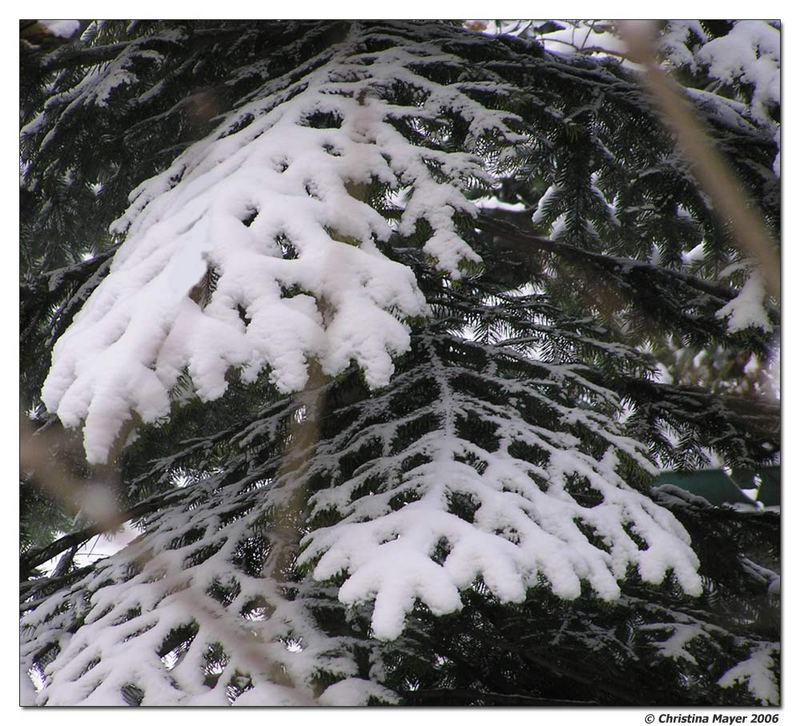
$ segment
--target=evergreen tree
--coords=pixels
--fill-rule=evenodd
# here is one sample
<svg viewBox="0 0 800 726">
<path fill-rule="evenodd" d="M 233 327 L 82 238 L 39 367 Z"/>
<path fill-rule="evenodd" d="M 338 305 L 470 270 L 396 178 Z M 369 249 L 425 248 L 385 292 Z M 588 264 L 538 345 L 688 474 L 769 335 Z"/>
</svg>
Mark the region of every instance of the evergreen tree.
<svg viewBox="0 0 800 726">
<path fill-rule="evenodd" d="M 492 37 L 447 22 L 235 21 L 84 22 L 69 39 L 22 33 L 21 391 L 27 419 L 36 430 L 22 447 L 21 646 L 23 684 L 37 705 L 322 705 L 395 703 L 419 705 L 731 705 L 779 703 L 779 517 L 774 510 L 714 506 L 675 487 L 652 485 L 662 468 L 756 467 L 778 461 L 779 416 L 768 387 L 688 375 L 681 361 L 695 350 L 769 370 L 780 313 L 677 150 L 635 72 L 617 57 L 554 53 L 543 39 L 560 25 Z M 686 93 L 776 238 L 780 222 L 776 98 L 748 81 L 744 71 L 717 93 Z M 661 30 L 665 58 L 684 58 L 686 87 L 716 73 L 748 25 L 667 25 Z M 142 534 L 117 554 L 84 567 L 73 561 L 79 545 L 127 521 Z M 763 47 L 778 29 L 762 23 Z"/>
</svg>

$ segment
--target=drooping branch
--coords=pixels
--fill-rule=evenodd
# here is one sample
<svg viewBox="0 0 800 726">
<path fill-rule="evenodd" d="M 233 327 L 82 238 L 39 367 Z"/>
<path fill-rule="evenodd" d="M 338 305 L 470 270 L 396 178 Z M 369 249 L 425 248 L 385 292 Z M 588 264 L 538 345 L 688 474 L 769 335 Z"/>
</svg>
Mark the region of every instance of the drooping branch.
<svg viewBox="0 0 800 726">
<path fill-rule="evenodd" d="M 635 405 L 637 418 L 653 431 L 658 430 L 653 424 L 660 422 L 679 432 L 692 432 L 691 441 L 723 453 L 730 465 L 754 467 L 774 460 L 780 450 L 781 442 L 780 404 L 762 397 L 714 393 L 696 386 L 659 383 L 642 379 L 629 379 L 621 384 L 623 395 Z"/>
<path fill-rule="evenodd" d="M 618 276 L 627 276 L 634 270 L 641 274 L 669 282 L 678 281 L 708 295 L 712 296 L 721 302 L 727 302 L 736 297 L 737 291 L 702 279 L 681 271 L 651 264 L 641 260 L 613 256 L 592 252 L 570 244 L 543 237 L 520 227 L 520 223 L 527 220 L 526 216 L 521 214 L 521 220 L 515 224 L 498 218 L 487 211 L 482 211 L 479 217 L 479 226 L 486 231 L 494 234 L 497 247 L 528 255 L 534 251 L 544 251 L 553 253 L 570 261 L 600 271 L 611 272 Z"/>
</svg>

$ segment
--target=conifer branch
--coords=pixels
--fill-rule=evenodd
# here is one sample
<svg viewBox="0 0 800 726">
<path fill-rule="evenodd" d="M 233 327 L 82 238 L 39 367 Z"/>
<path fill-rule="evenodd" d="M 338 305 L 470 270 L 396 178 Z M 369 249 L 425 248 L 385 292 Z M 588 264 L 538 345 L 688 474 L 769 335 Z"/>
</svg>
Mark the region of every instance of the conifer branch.
<svg viewBox="0 0 800 726">
<path fill-rule="evenodd" d="M 26 579 L 35 568 L 62 553 L 73 548 L 79 547 L 95 536 L 114 531 L 127 522 L 150 514 L 176 501 L 186 494 L 184 490 L 173 490 L 158 495 L 145 500 L 127 510 L 114 515 L 106 520 L 95 523 L 78 531 L 66 534 L 45 547 L 27 551 L 20 556 L 20 573 L 21 579 Z"/>
<path fill-rule="evenodd" d="M 633 269 L 667 281 L 678 281 L 714 297 L 718 300 L 727 302 L 736 297 L 736 291 L 675 269 L 651 264 L 637 259 L 618 257 L 593 252 L 568 243 L 543 237 L 520 227 L 520 222 L 512 223 L 506 219 L 500 219 L 485 211 L 480 214 L 479 222 L 480 227 L 494 234 L 496 243 L 500 249 L 508 249 L 528 256 L 534 250 L 550 252 L 599 271 L 612 272 L 623 277 Z"/>
</svg>

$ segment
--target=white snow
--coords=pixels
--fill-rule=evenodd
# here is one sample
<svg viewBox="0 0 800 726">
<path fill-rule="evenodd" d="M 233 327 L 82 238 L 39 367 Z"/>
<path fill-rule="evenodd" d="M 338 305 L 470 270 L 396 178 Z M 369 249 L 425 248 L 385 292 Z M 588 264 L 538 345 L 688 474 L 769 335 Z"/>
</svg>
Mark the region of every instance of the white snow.
<svg viewBox="0 0 800 726">
<path fill-rule="evenodd" d="M 20 666 L 19 677 L 20 688 L 19 695 L 19 705 L 23 707 L 34 706 L 36 701 L 37 691 L 31 677 L 24 666 Z"/>
<path fill-rule="evenodd" d="M 684 660 L 696 666 L 697 661 L 687 647 L 694 641 L 707 636 L 705 629 L 699 623 L 658 623 L 650 625 L 643 625 L 639 627 L 645 631 L 652 630 L 657 631 L 666 630 L 672 634 L 665 640 L 657 642 L 658 651 L 662 656 L 676 660 Z"/>
<path fill-rule="evenodd" d="M 223 395 L 231 367 L 251 382 L 264 370 L 283 393 L 304 389 L 311 359 L 333 377 L 355 362 L 375 392 L 354 423 L 322 443 L 304 473 L 327 475 L 329 465 L 374 439 L 383 450 L 344 480 L 311 496 L 312 515 L 333 511 L 339 522 L 307 532 L 300 561 L 314 569 L 291 600 L 271 578 L 245 573 L 233 563 L 237 546 L 253 536 L 252 524 L 292 493 L 284 477 L 256 491 L 252 482 L 222 487 L 216 474 L 180 489 L 182 502 L 152 517 L 145 535 L 101 563 L 66 593 L 58 591 L 22 617 L 24 670 L 49 643 L 58 642 L 59 652 L 44 672 L 37 702 L 55 705 L 122 705 L 121 689 L 131 683 L 145 691 L 144 705 L 227 705 L 226 685 L 247 671 L 255 684 L 234 701 L 239 705 L 307 705 L 321 666 L 338 679 L 318 699 L 323 705 L 363 705 L 371 698 L 392 702 L 393 693 L 361 678 L 345 638 L 328 637 L 317 628 L 308 606 L 321 589 L 347 607 L 370 604 L 372 636 L 386 640 L 401 637 L 410 611 L 421 601 L 437 616 L 459 610 L 463 592 L 478 582 L 502 602 L 521 602 L 531 587 L 545 585 L 563 599 L 578 598 L 585 583 L 602 600 L 614 601 L 631 566 L 649 584 L 672 577 L 687 594 L 703 591 L 688 534 L 673 515 L 622 480 L 620 454 L 652 474 L 655 470 L 646 447 L 626 437 L 614 417 L 591 405 L 595 400 L 622 409 L 616 395 L 586 380 L 579 365 L 541 363 L 541 380 L 514 381 L 488 365 L 480 380 L 503 391 L 507 405 L 461 394 L 452 380 L 464 370 L 443 361 L 427 338 L 431 363 L 397 377 L 391 391 L 380 391 L 394 374 L 393 358 L 409 349 L 408 319 L 428 312 L 411 270 L 387 258 L 379 248 L 395 230 L 409 235 L 422 220 L 433 230 L 423 249 L 451 280 L 480 258 L 456 232 L 455 216 L 484 208 L 517 209 L 486 196 L 474 205 L 475 187 L 490 181 L 480 161 L 468 153 L 446 153 L 411 145 L 389 121 L 408 117 L 435 119 L 452 108 L 470 123 L 468 147 L 475 148 L 482 133 L 507 133 L 504 114 L 484 109 L 454 86 L 443 87 L 412 72 L 413 63 L 442 50 L 419 43 L 356 57 L 348 40 L 300 83 L 270 82 L 162 173 L 139 186 L 112 232 L 127 236 L 106 277 L 57 344 L 41 398 L 69 426 L 83 426 L 88 461 L 103 462 L 125 422 L 135 414 L 149 422 L 168 415 L 178 379 L 187 371 L 197 394 L 206 401 Z M 402 452 L 392 448 L 398 429 L 413 418 L 376 423 L 369 415 L 423 381 L 437 385 L 439 396 L 423 408 L 437 425 Z M 735 299 L 719 312 L 731 330 L 767 325 L 763 282 L 754 272 Z M 769 646 L 723 675 L 720 686 L 743 682 L 765 703 L 775 699 Z M 74 96 L 102 105 L 120 85 L 133 82 L 123 58 L 80 86 Z M 693 661 L 687 645 L 703 633 L 690 623 L 674 627 L 659 646 L 663 656 Z M 498 445 L 491 451 L 459 435 L 458 417 L 472 416 L 496 428 Z M 377 180 L 402 213 L 395 228 L 369 205 L 359 190 Z M 218 640 L 233 644 L 212 688 L 202 682 L 205 651 Z M 194 620 L 200 632 L 184 652 L 157 656 L 170 631 Z M 424 97 L 421 106 L 394 106 L 383 97 L 397 78 L 413 83 Z M 515 398 L 528 397 L 557 417 L 555 428 L 520 417 Z M 580 405 L 560 404 L 548 391 L 562 386 L 581 390 Z M 220 583 L 241 588 L 224 609 L 208 592 Z M 472 522 L 450 511 L 454 494 L 475 504 Z M 306 121 L 315 112 L 339 117 L 338 128 L 312 128 Z M 533 221 L 542 221 L 559 188 L 553 185 L 540 200 Z M 576 428 L 590 435 L 606 452 L 593 457 L 582 446 Z M 244 503 L 251 507 L 244 518 L 223 524 L 220 514 Z M 542 453 L 536 465 L 512 454 L 517 443 Z M 598 503 L 586 506 L 570 487 L 579 479 Z M 256 595 L 270 605 L 249 618 L 241 610 Z M 721 74 L 729 57 L 719 45 L 708 61 Z M 576 38 L 584 50 L 598 43 L 599 28 Z M 208 543 L 219 548 L 200 563 L 186 561 Z M 243 435 L 242 446 L 273 426 L 272 420 Z M 181 536 L 201 528 L 202 543 L 180 544 Z M 388 485 L 365 496 L 363 488 L 372 478 Z M 553 237 L 564 228 L 564 214 L 553 221 Z M 272 681 L 275 672 L 284 674 L 293 687 Z M 414 500 L 397 507 L 392 500 L 402 494 Z M 338 591 L 329 582 L 333 576 L 346 578 Z M 229 134 L 248 115 L 253 122 Z"/>
<path fill-rule="evenodd" d="M 666 58 L 668 65 L 680 67 L 684 66 L 693 72 L 697 70 L 697 64 L 695 56 L 691 49 L 693 41 L 701 43 L 707 41 L 708 37 L 699 20 L 669 20 L 658 40 L 659 52 Z"/>
<path fill-rule="evenodd" d="M 737 20 L 726 35 L 710 39 L 699 21 L 669 21 L 660 39 L 660 50 L 664 54 L 666 66 L 681 68 L 707 76 L 710 82 L 702 89 L 687 89 L 687 93 L 702 107 L 709 110 L 730 126 L 742 128 L 751 122 L 761 127 L 771 134 L 778 148 L 772 167 L 775 174 L 780 175 L 780 123 L 773 120 L 774 112 L 780 109 L 781 32 L 779 22 L 767 20 Z"/>
<path fill-rule="evenodd" d="M 128 237 L 114 258 L 111 271 L 54 347 L 52 366 L 42 392 L 43 402 L 70 428 L 84 423 L 85 451 L 90 462 L 104 461 L 124 422 L 135 413 L 146 423 L 168 415 L 171 389 L 185 370 L 203 400 L 218 398 L 227 389 L 226 372 L 233 366 L 250 382 L 266 367 L 279 391 L 300 391 L 307 381 L 307 361 L 317 358 L 326 374 L 337 375 L 355 360 L 372 388 L 387 384 L 393 370 L 392 357 L 409 348 L 407 318 L 425 315 L 427 307 L 410 270 L 382 255 L 375 243 L 387 240 L 392 230 L 387 221 L 360 198 L 356 187 L 379 179 L 393 193 L 405 189 L 400 233 L 412 233 L 418 220 L 425 219 L 434 231 L 423 248 L 443 271 L 456 279 L 463 264 L 481 259 L 455 232 L 454 213 L 476 213 L 463 193 L 486 176 L 478 159 L 464 153 L 445 153 L 412 145 L 387 120 L 407 115 L 436 117 L 445 108 L 456 108 L 470 123 L 475 139 L 485 132 L 504 132 L 506 114 L 487 110 L 451 86 L 443 87 L 405 70 L 406 63 L 418 62 L 420 49 L 395 48 L 370 55 L 369 66 L 345 44 L 335 58 L 303 79 L 301 93 L 293 85 L 273 94 L 269 87 L 221 124 L 220 130 L 188 149 L 170 168 L 132 192 L 130 209 L 111 229 Z M 400 76 L 428 94 L 423 108 L 393 106 L 380 99 L 381 90 Z M 92 80 L 90 94 L 101 104 L 117 84 L 124 82 L 128 53 L 110 64 L 106 75 Z M 304 122 L 313 113 L 331 113 L 342 119 L 340 128 L 313 128 Z M 199 303 L 192 289 L 213 277 L 216 285 L 207 304 Z M 228 136 L 224 131 L 245 116 L 257 117 L 250 125 Z M 450 181 L 435 181 L 429 166 L 434 164 Z M 296 253 L 284 260 L 287 242 Z"/>
<path fill-rule="evenodd" d="M 763 278 L 758 271 L 754 270 L 735 298 L 724 306 L 715 314 L 718 319 L 727 319 L 728 330 L 733 333 L 751 327 L 757 327 L 767 332 L 773 330 L 764 305 L 766 294 Z"/>
<path fill-rule="evenodd" d="M 236 565 L 236 547 L 254 537 L 253 523 L 276 503 L 264 491 L 244 485 L 217 490 L 219 481 L 214 477 L 181 490 L 174 505 L 150 518 L 146 534 L 129 543 L 125 549 L 102 561 L 67 591 L 58 590 L 33 609 L 21 614 L 21 668 L 27 672 L 42 649 L 56 642 L 59 651 L 42 673 L 33 670 L 37 705 L 124 705 L 121 689 L 130 684 L 144 691 L 143 705 L 229 705 L 228 685 L 242 673 L 251 673 L 253 686 L 235 701 L 238 705 L 314 705 L 312 682 L 321 667 L 346 685 L 329 693 L 330 703 L 360 702 L 372 695 L 389 701 L 392 695 L 375 684 L 351 681 L 357 670 L 342 641 L 318 631 L 306 609 L 314 584 L 301 584 L 292 600 L 286 598 L 281 587 L 267 576 L 252 577 Z M 171 630 L 195 622 L 199 634 L 180 651 L 160 657 L 158 652 Z M 215 686 L 204 683 L 208 645 L 224 642 L 227 661 L 214 670 L 220 676 Z M 242 588 L 227 610 L 208 592 L 214 582 Z M 239 612 L 256 598 L 264 599 L 270 606 L 259 619 L 246 618 Z M 245 516 L 229 518 L 223 525 L 220 514 L 243 506 L 254 511 L 255 520 Z M 186 561 L 208 544 L 217 546 L 216 553 L 193 565 Z M 202 540 L 181 542 L 181 536 L 199 529 L 206 532 Z M 281 671 L 285 677 L 277 684 L 269 675 Z M 76 631 L 73 626 L 77 617 L 82 623 Z M 302 642 L 302 648 L 286 645 Z"/>
<path fill-rule="evenodd" d="M 780 701 L 777 683 L 772 671 L 774 664 L 773 654 L 777 654 L 777 648 L 775 644 L 767 643 L 752 652 L 749 658 L 741 662 L 726 672 L 718 681 L 719 685 L 723 687 L 731 687 L 740 683 L 745 685 L 752 695 L 764 705 L 777 705 Z"/>
<path fill-rule="evenodd" d="M 46 28 L 48 32 L 55 36 L 66 39 L 72 37 L 80 28 L 80 22 L 77 20 L 38 20 L 39 24 Z"/>
<path fill-rule="evenodd" d="M 761 120 L 767 120 L 769 108 L 780 105 L 780 30 L 764 20 L 739 20 L 728 34 L 708 41 L 697 51 L 697 59 L 706 65 L 710 76 L 727 84 L 743 83 L 752 86 L 752 103 L 750 107 L 754 115 Z"/>
<path fill-rule="evenodd" d="M 143 705 L 224 705 L 230 701 L 225 686 L 240 673 L 251 673 L 253 686 L 233 702 L 242 705 L 306 705 L 312 702 L 312 681 L 321 667 L 337 676 L 319 701 L 327 705 L 357 705 L 373 698 L 391 702 L 392 695 L 371 681 L 361 681 L 345 642 L 320 632 L 307 610 L 318 587 L 332 599 L 338 589 L 323 581 L 334 575 L 347 575 L 337 594 L 344 606 L 372 603 L 372 636 L 392 640 L 403 634 L 407 615 L 418 600 L 440 615 L 461 608 L 461 593 L 479 580 L 502 602 L 520 602 L 531 586 L 546 585 L 566 600 L 579 596 L 584 581 L 605 601 L 619 598 L 619 582 L 633 566 L 646 582 L 659 583 L 671 571 L 686 593 L 699 594 L 701 587 L 687 533 L 672 515 L 620 479 L 616 451 L 622 451 L 649 470 L 645 448 L 622 436 L 615 421 L 590 408 L 560 405 L 544 392 L 552 385 L 589 387 L 576 366 L 542 364 L 543 378 L 518 380 L 498 376 L 490 364 L 480 376 L 487 386 L 502 386 L 508 400 L 525 395 L 552 409 L 563 426 L 580 426 L 609 445 L 599 460 L 582 451 L 579 438 L 559 426 L 553 429 L 524 421 L 514 407 L 462 394 L 452 382 L 466 371 L 436 356 L 438 338 L 426 338 L 430 361 L 402 373 L 392 387 L 361 403 L 352 424 L 322 442 L 303 475 L 325 475 L 330 466 L 371 440 L 383 441 L 383 450 L 346 479 L 313 495 L 311 515 L 334 508 L 342 521 L 308 533 L 301 559 L 314 566 L 313 577 L 299 582 L 297 595 L 290 600 L 266 573 L 254 577 L 235 565 L 236 547 L 254 536 L 253 528 L 292 491 L 291 472 L 271 482 L 269 488 L 254 488 L 249 480 L 220 488 L 222 473 L 178 490 L 176 502 L 150 518 L 144 535 L 97 566 L 68 592 L 58 591 L 23 616 L 23 667 L 28 669 L 45 646 L 56 639 L 61 651 L 45 670 L 37 702 L 53 705 L 122 705 L 121 689 L 131 683 L 144 691 Z M 395 398 L 410 395 L 421 384 L 436 384 L 439 394 L 419 410 L 436 417 L 437 427 L 402 450 L 392 451 L 392 442 L 406 418 L 366 425 Z M 458 435 L 458 417 L 474 415 L 497 428 L 499 447 L 490 451 Z M 214 688 L 203 684 L 204 652 L 215 641 L 225 642 L 228 659 Z M 194 619 L 200 631 L 184 653 L 157 655 L 170 631 Z M 239 445 L 279 428 L 279 419 L 260 420 L 239 435 Z M 582 477 L 599 501 L 581 505 L 567 487 L 573 477 Z M 472 522 L 449 511 L 454 494 L 469 498 L 476 506 Z M 208 595 L 213 583 L 240 588 L 226 609 Z M 540 449 L 543 463 L 531 464 L 509 450 L 515 442 Z M 245 606 L 255 597 L 265 598 L 269 607 L 250 617 Z M 274 666 L 286 670 L 292 687 L 271 681 Z M 358 492 L 373 477 L 387 484 L 371 495 Z M 203 561 L 192 565 L 191 555 L 213 545 L 216 550 Z M 246 515 L 223 524 L 223 514 L 245 506 Z M 296 421 L 313 415 L 306 406 L 286 412 Z M 407 493 L 417 498 L 396 509 L 390 501 Z M 469 456 L 486 464 L 481 472 L 464 462 Z M 595 387 L 585 398 L 614 395 Z M 182 544 L 182 536 L 200 529 L 201 535 Z M 414 455 L 420 462 L 409 469 L 401 463 Z M 678 642 L 665 655 L 679 658 Z M 475 346 L 482 344 L 454 339 L 452 344 Z M 587 538 L 586 527 L 594 531 L 597 541 Z M 75 617 L 84 624 L 72 634 Z"/>
<path fill-rule="evenodd" d="M 502 201 L 495 197 L 485 197 L 474 201 L 475 206 L 480 209 L 499 210 L 517 212 L 526 211 L 526 205 L 521 202 L 511 203 Z"/>
<path fill-rule="evenodd" d="M 560 187 L 556 184 L 552 184 L 546 191 L 538 201 L 537 207 L 532 216 L 532 220 L 536 225 L 541 223 L 546 219 L 548 207 L 552 204 L 553 199 L 560 194 Z"/>
<path fill-rule="evenodd" d="M 690 265 L 702 263 L 705 259 L 706 254 L 704 244 L 700 243 L 687 252 L 682 253 L 682 260 L 685 265 Z"/>
<path fill-rule="evenodd" d="M 579 21 L 561 29 L 541 34 L 537 37 L 548 51 L 568 55 L 576 53 L 618 56 L 624 55 L 627 49 L 625 44 L 619 36 L 611 29 L 610 24 L 599 21 Z"/>
<path fill-rule="evenodd" d="M 702 588 L 687 533 L 671 514 L 625 484 L 617 473 L 616 449 L 623 450 L 646 467 L 651 466 L 637 445 L 617 433 L 617 423 L 591 411 L 558 406 L 554 401 L 539 397 L 560 412 L 564 424 L 580 422 L 612 445 L 600 462 L 580 451 L 580 442 L 571 434 L 527 424 L 511 409 L 460 395 L 450 382 L 459 372 L 438 362 L 433 345 L 428 345 L 433 364 L 394 382 L 394 395 L 399 395 L 419 377 L 438 383 L 439 396 L 424 409 L 441 424 L 400 452 L 388 454 L 397 422 L 363 431 L 357 426 L 324 444 L 318 455 L 324 460 L 356 448 L 363 437 L 386 437 L 385 454 L 360 467 L 352 479 L 312 496 L 315 512 L 337 510 L 343 518 L 338 524 L 312 531 L 305 537 L 301 563 L 315 563 L 314 576 L 322 581 L 345 572 L 349 576 L 339 591 L 339 600 L 348 605 L 373 601 L 372 630 L 376 638 L 392 640 L 402 633 L 407 615 L 419 599 L 437 615 L 461 609 L 460 592 L 479 579 L 503 602 L 520 602 L 528 588 L 544 582 L 559 596 L 570 600 L 580 595 L 582 581 L 588 582 L 599 598 L 613 600 L 620 596 L 618 582 L 633 565 L 646 582 L 660 583 L 671 570 L 684 591 L 697 596 Z M 498 427 L 500 448 L 492 453 L 456 435 L 456 418 L 471 414 Z M 422 461 L 384 490 L 364 496 L 355 494 L 366 481 L 397 476 L 404 460 L 417 453 Z M 582 476 L 601 501 L 595 507 L 582 506 L 566 491 L 569 478 Z M 547 462 L 537 467 L 513 456 L 508 447 L 523 442 L 546 453 Z M 455 493 L 474 502 L 476 510 L 471 524 L 450 512 L 448 502 Z M 567 366 L 553 366 L 552 381 L 568 378 L 587 384 Z M 485 372 L 486 385 L 503 385 L 511 398 L 517 390 L 514 383 Z M 389 501 L 404 493 L 414 493 L 418 498 L 395 511 Z M 604 546 L 593 544 L 577 523 L 594 531 Z M 486 465 L 481 474 L 463 460 L 472 456 Z M 441 563 L 432 558 L 440 544 L 446 543 L 446 555 Z M 626 526 L 648 544 L 640 550 Z M 531 391 L 531 384 L 519 384 L 518 396 Z M 533 481 L 535 477 L 549 483 L 545 492 Z"/>
<path fill-rule="evenodd" d="M 357 678 L 350 678 L 338 682 L 328 687 L 318 699 L 321 706 L 364 706 L 369 705 L 371 699 L 386 703 L 395 703 L 399 700 L 394 693 L 373 682 Z"/>
</svg>

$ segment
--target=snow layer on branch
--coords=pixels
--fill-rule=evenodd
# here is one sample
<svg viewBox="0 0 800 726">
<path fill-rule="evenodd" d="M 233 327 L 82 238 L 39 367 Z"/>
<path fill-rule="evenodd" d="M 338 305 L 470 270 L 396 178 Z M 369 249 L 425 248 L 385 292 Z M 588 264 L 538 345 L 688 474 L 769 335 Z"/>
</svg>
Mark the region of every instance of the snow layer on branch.
<svg viewBox="0 0 800 726">
<path fill-rule="evenodd" d="M 734 333 L 752 327 L 760 328 L 766 332 L 770 332 L 772 328 L 764 303 L 766 296 L 763 278 L 758 271 L 754 270 L 736 297 L 718 311 L 716 317 L 720 319 L 728 319 L 727 325 L 729 332 Z"/>
<path fill-rule="evenodd" d="M 583 581 L 604 601 L 620 597 L 619 583 L 633 566 L 645 582 L 661 583 L 670 571 L 684 591 L 697 595 L 702 589 L 687 532 L 669 512 L 629 486 L 616 474 L 618 450 L 649 468 L 641 447 L 620 435 L 613 420 L 594 412 L 561 404 L 547 396 L 548 380 L 531 380 L 522 383 L 493 375 L 491 366 L 481 368 L 479 385 L 501 389 L 505 399 L 540 408 L 559 422 L 556 429 L 526 421 L 512 405 L 502 405 L 461 393 L 457 383 L 472 373 L 441 359 L 433 341 L 426 341 L 429 363 L 397 377 L 390 395 L 420 401 L 416 386 L 437 384 L 437 394 L 419 410 L 399 420 L 364 427 L 361 420 L 324 445 L 318 456 L 322 477 L 326 460 L 351 455 L 367 442 L 382 441 L 384 454 L 370 457 L 347 481 L 313 495 L 314 514 L 339 513 L 340 522 L 307 534 L 300 562 L 314 565 L 314 577 L 323 580 L 347 573 L 338 598 L 347 605 L 374 600 L 372 627 L 375 638 L 390 640 L 399 636 L 417 599 L 438 616 L 461 609 L 460 591 L 480 580 L 503 602 L 522 602 L 529 588 L 544 584 L 559 596 L 570 600 L 580 595 Z M 400 450 L 393 442 L 399 429 L 422 417 L 436 420 L 437 426 Z M 485 447 L 459 434 L 466 420 L 482 421 L 497 442 Z M 606 443 L 606 453 L 599 461 L 582 451 L 581 441 L 569 430 L 572 426 Z M 553 366 L 550 382 L 587 384 L 570 366 Z M 453 510 L 455 500 L 469 502 L 475 513 L 468 520 Z M 392 405 L 380 397 L 364 411 L 369 418 Z M 597 500 L 587 506 L 571 495 L 577 485 Z M 543 461 L 536 465 L 515 452 L 525 446 Z M 374 492 L 373 481 L 392 482 Z M 397 508 L 396 501 L 407 497 L 410 501 Z"/>
<path fill-rule="evenodd" d="M 729 85 L 743 84 L 752 87 L 752 109 L 755 117 L 765 121 L 769 118 L 768 109 L 780 105 L 780 30 L 762 20 L 739 20 L 727 35 L 713 39 L 703 45 L 697 53 L 698 60 L 706 65 L 710 76 Z"/>
<path fill-rule="evenodd" d="M 619 584 L 634 568 L 644 582 L 659 583 L 669 576 L 688 593 L 699 594 L 701 586 L 687 532 L 668 511 L 624 482 L 617 470 L 622 456 L 635 466 L 651 469 L 645 447 L 624 436 L 614 419 L 603 413 L 603 400 L 612 406 L 615 395 L 584 380 L 581 365 L 530 363 L 512 352 L 436 334 L 415 339 L 411 362 L 398 373 L 392 386 L 339 410 L 346 423 L 335 426 L 297 470 L 256 469 L 234 484 L 222 473 L 178 490 L 145 524 L 145 534 L 77 580 L 43 597 L 32 592 L 23 598 L 22 655 L 24 669 L 36 672 L 44 687 L 37 696 L 38 705 L 122 705 L 129 685 L 139 690 L 143 705 L 308 705 L 320 670 L 331 677 L 318 702 L 333 706 L 394 700 L 371 669 L 369 681 L 361 681 L 348 634 L 328 635 L 314 618 L 319 606 L 361 614 L 360 603 L 372 603 L 372 636 L 385 641 L 401 637 L 408 614 L 419 600 L 437 615 L 461 609 L 461 593 L 479 583 L 502 602 L 521 602 L 531 587 L 545 587 L 567 600 L 585 594 L 584 583 L 603 601 L 620 597 Z M 286 584 L 269 577 L 282 554 L 271 543 L 273 515 L 310 481 L 330 483 L 309 497 L 300 567 L 311 566 L 313 575 Z M 281 401 L 230 439 L 243 471 L 255 442 L 271 441 L 302 410 L 310 423 L 320 420 L 312 392 Z M 208 683 L 209 651 L 218 642 L 226 654 L 215 656 L 217 680 Z M 528 368 L 520 379 L 500 367 L 511 359 Z M 582 392 L 582 406 L 558 393 L 577 386 Z M 290 676 L 291 689 L 273 680 L 276 664 Z M 683 647 L 664 647 L 663 657 L 683 658 Z M 252 642 L 258 643 L 259 661 L 248 655 Z M 163 471 L 174 469 L 174 461 L 163 461 Z M 234 688 L 249 673 L 245 690 Z M 344 575 L 342 585 L 328 581 Z M 479 436 L 470 431 L 480 421 Z"/>
<path fill-rule="evenodd" d="M 765 705 L 778 705 L 780 701 L 777 683 L 773 673 L 774 663 L 773 654 L 778 654 L 776 644 L 766 643 L 761 648 L 755 649 L 747 660 L 741 662 L 726 672 L 719 680 L 719 685 L 723 687 L 731 687 L 737 684 L 744 684 L 753 696 Z"/>
<path fill-rule="evenodd" d="M 102 70 L 93 69 L 85 73 L 75 85 L 48 98 L 42 111 L 20 130 L 21 138 L 38 133 L 45 125 L 51 128 L 39 142 L 38 149 L 39 153 L 49 151 L 49 146 L 59 138 L 57 131 L 58 123 L 68 121 L 74 112 L 81 107 L 106 107 L 113 96 L 125 87 L 136 83 L 140 77 L 133 70 L 136 66 L 161 64 L 164 60 L 162 54 L 145 46 L 153 40 L 149 38 L 140 38 L 130 42 L 120 51 L 119 55 L 103 66 Z M 182 37 L 180 30 L 169 30 L 159 33 L 157 38 L 160 43 L 177 43 Z"/>
<path fill-rule="evenodd" d="M 263 534 L 264 518 L 277 501 L 249 479 L 222 488 L 214 477 L 182 489 L 146 523 L 143 535 L 65 588 L 40 598 L 21 618 L 21 659 L 24 672 L 36 671 L 40 685 L 35 705 L 125 706 L 127 689 L 135 688 L 144 706 L 303 705 L 314 704 L 315 678 L 324 671 L 330 682 L 342 681 L 341 687 L 330 686 L 321 697 L 330 705 L 362 705 L 367 699 L 392 700 L 392 694 L 377 684 L 356 679 L 357 667 L 348 650 L 348 637 L 329 637 L 317 627 L 309 608 L 331 595 L 314 583 L 297 583 L 288 599 L 286 587 L 270 576 L 277 551 Z"/>
<path fill-rule="evenodd" d="M 699 20 L 669 20 L 658 40 L 658 48 L 670 65 L 685 67 L 692 72 L 697 71 L 697 61 L 691 47 L 695 44 L 707 42 L 708 36 Z"/>
<path fill-rule="evenodd" d="M 130 208 L 111 230 L 128 234 L 107 276 L 54 348 L 52 366 L 42 392 L 43 402 L 71 428 L 85 420 L 85 449 L 90 463 L 104 461 L 123 423 L 133 411 L 147 423 L 168 415 L 171 388 L 186 370 L 202 400 L 216 399 L 226 390 L 226 371 L 235 366 L 248 382 L 268 367 L 272 381 L 284 393 L 304 388 L 309 359 L 317 359 L 326 373 L 335 376 L 355 360 L 371 387 L 385 386 L 393 372 L 392 357 L 408 349 L 407 317 L 424 315 L 427 307 L 410 270 L 382 255 L 375 243 L 388 241 L 393 227 L 366 201 L 363 189 L 377 185 L 405 200 L 398 232 L 410 235 L 424 219 L 432 231 L 424 248 L 440 269 L 457 278 L 463 263 L 481 259 L 457 234 L 455 215 L 476 213 L 464 192 L 487 178 L 478 159 L 466 152 L 450 153 L 411 144 L 392 122 L 408 118 L 435 121 L 447 109 L 461 116 L 470 126 L 469 148 L 485 134 L 509 133 L 504 113 L 485 109 L 454 86 L 441 86 L 405 67 L 442 58 L 441 50 L 416 43 L 364 54 L 349 40 L 321 67 L 292 84 L 280 79 L 266 84 L 254 99 L 225 119 L 217 132 L 186 150 L 170 168 L 133 191 Z M 399 106 L 386 101 L 398 83 L 413 87 L 424 101 L 421 105 Z M 92 79 L 92 94 L 101 102 L 105 85 L 117 83 L 124 58 L 109 65 L 113 75 Z"/>
<path fill-rule="evenodd" d="M 776 176 L 780 176 L 780 123 L 773 118 L 780 109 L 780 26 L 776 21 L 754 20 L 733 21 L 729 33 L 711 39 L 699 21 L 676 20 L 668 22 L 659 41 L 660 49 L 668 63 L 698 75 L 698 83 L 703 87 L 687 89 L 688 93 L 699 106 L 730 127 L 744 129 L 749 122 L 763 128 L 769 133 L 778 150 L 771 168 Z"/>
<path fill-rule="evenodd" d="M 364 706 L 371 705 L 372 700 L 385 703 L 395 703 L 399 700 L 395 694 L 387 689 L 372 682 L 357 678 L 350 678 L 338 682 L 327 688 L 319 699 L 319 703 L 324 706 Z"/>
</svg>

